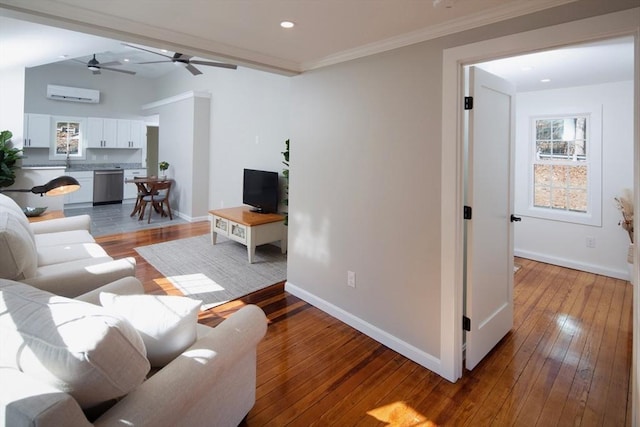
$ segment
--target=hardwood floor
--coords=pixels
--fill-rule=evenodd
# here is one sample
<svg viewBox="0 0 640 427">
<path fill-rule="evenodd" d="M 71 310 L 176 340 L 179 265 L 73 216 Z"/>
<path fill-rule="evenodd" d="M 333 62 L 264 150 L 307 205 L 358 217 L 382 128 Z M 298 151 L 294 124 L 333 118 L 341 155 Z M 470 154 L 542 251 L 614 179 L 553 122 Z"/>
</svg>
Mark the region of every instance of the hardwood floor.
<svg viewBox="0 0 640 427">
<path fill-rule="evenodd" d="M 200 321 L 213 326 L 245 304 L 258 304 L 270 318 L 268 332 L 258 349 L 257 402 L 242 426 L 425 426 L 442 425 L 471 426 L 502 425 L 533 426 L 629 426 L 631 415 L 630 377 L 632 328 L 632 287 L 627 282 L 518 258 L 522 267 L 515 275 L 515 327 L 473 371 L 465 371 L 463 378 L 452 384 L 301 300 L 285 292 L 282 283 L 214 309 L 201 316 Z M 134 251 L 134 247 L 207 233 L 210 223 L 204 222 L 104 237 L 97 239 L 113 257 L 136 256 L 138 262 L 137 275 L 149 293 L 179 293 Z"/>
</svg>

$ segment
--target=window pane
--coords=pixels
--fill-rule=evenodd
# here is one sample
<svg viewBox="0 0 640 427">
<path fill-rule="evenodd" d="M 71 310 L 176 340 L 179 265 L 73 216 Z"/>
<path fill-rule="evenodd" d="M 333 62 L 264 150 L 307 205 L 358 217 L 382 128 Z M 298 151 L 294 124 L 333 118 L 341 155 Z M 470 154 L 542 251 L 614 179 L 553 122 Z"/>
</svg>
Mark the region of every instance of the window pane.
<svg viewBox="0 0 640 427">
<path fill-rule="evenodd" d="M 551 207 L 557 209 L 567 209 L 567 199 L 566 195 L 567 195 L 565 188 L 552 188 L 551 194 L 552 198 L 551 203 Z"/>
<path fill-rule="evenodd" d="M 562 140 L 563 138 L 564 126 L 564 120 L 553 120 L 552 123 L 552 139 L 557 140 Z"/>
<path fill-rule="evenodd" d="M 569 167 L 569 182 L 568 184 L 570 187 L 584 189 L 586 190 L 587 186 L 587 166 L 582 165 L 580 166 L 575 166 Z"/>
<path fill-rule="evenodd" d="M 550 187 L 546 186 L 536 186 L 534 189 L 534 206 L 538 207 L 551 208 L 551 197 L 550 199 L 551 194 Z"/>
<path fill-rule="evenodd" d="M 534 167 L 534 184 L 536 187 L 541 186 L 547 186 L 551 184 L 551 173 L 552 167 L 551 165 L 535 164 Z"/>
<path fill-rule="evenodd" d="M 552 153 L 552 144 L 550 141 L 544 140 L 540 140 L 542 141 L 536 141 L 536 153 L 538 153 L 538 157 L 543 156 L 549 157 Z"/>
<path fill-rule="evenodd" d="M 543 139 L 547 140 L 551 139 L 551 122 L 548 120 L 537 120 L 536 123 L 536 139 L 540 140 Z"/>
<path fill-rule="evenodd" d="M 75 155 L 79 154 L 80 146 L 80 140 L 81 136 L 80 131 L 80 123 L 76 122 L 56 122 L 56 154 L 66 155 L 65 154 Z"/>
<path fill-rule="evenodd" d="M 586 189 L 573 189 L 568 192 L 569 205 L 568 209 L 572 211 L 587 212 L 587 193 Z"/>
<path fill-rule="evenodd" d="M 567 169 L 570 166 L 562 166 L 554 165 L 556 166 L 551 166 L 552 170 L 552 182 L 554 187 L 561 186 L 565 187 L 567 183 Z"/>
</svg>

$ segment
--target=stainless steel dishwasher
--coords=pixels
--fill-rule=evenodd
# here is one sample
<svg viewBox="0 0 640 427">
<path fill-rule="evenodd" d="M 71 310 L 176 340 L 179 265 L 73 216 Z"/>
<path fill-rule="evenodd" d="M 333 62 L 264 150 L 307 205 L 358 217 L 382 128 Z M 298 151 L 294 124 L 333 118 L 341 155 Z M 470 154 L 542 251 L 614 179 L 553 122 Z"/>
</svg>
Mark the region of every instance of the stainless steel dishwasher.
<svg viewBox="0 0 640 427">
<path fill-rule="evenodd" d="M 94 177 L 93 200 L 93 205 L 113 204 L 122 203 L 123 197 L 124 173 L 123 169 L 111 169 L 107 170 L 94 170 Z"/>
</svg>

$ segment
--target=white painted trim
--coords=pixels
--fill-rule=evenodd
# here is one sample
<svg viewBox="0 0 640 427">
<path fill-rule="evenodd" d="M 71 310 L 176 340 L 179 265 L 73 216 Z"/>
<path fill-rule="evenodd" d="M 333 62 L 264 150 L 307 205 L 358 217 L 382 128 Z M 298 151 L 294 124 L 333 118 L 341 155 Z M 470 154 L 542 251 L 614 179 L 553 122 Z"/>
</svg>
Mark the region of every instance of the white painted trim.
<svg viewBox="0 0 640 427">
<path fill-rule="evenodd" d="M 207 92 L 188 91 L 171 97 L 166 98 L 150 103 L 142 105 L 141 109 L 144 110 L 152 109 L 173 103 L 192 98 L 204 98 L 209 99 L 211 98 L 211 94 Z"/>
<path fill-rule="evenodd" d="M 361 332 L 382 344 L 397 352 L 437 374 L 442 376 L 441 362 L 438 358 L 415 347 L 408 343 L 403 341 L 383 330 L 328 302 L 306 291 L 287 281 L 285 284 L 285 291 L 301 299 Z"/>
<path fill-rule="evenodd" d="M 580 262 L 575 260 L 552 256 L 547 254 L 524 250 L 515 249 L 514 254 L 515 256 L 533 260 L 545 263 L 578 270 L 623 280 L 628 280 L 630 279 L 628 270 L 619 270 L 608 268 L 602 266 L 589 263 Z"/>
<path fill-rule="evenodd" d="M 494 8 L 472 15 L 450 20 L 442 23 L 361 46 L 333 54 L 318 60 L 300 63 L 299 70 L 307 71 L 359 58 L 399 48 L 453 34 L 524 15 L 534 13 L 552 7 L 556 7 L 576 0 L 548 0 L 535 2 L 510 2 Z"/>
<path fill-rule="evenodd" d="M 462 214 L 464 170 L 460 167 L 463 153 L 462 127 L 459 117 L 463 107 L 461 71 L 463 66 L 488 60 L 590 41 L 632 34 L 636 36 L 636 53 L 638 49 L 640 26 L 640 8 L 637 8 L 503 37 L 444 50 L 443 55 L 442 146 L 441 227 L 441 320 L 441 359 L 445 378 L 455 380 L 462 376 L 462 335 L 460 331 L 460 324 L 463 311 L 463 282 L 462 277 L 463 255 L 463 224 L 459 219 Z M 637 360 L 640 352 L 637 341 L 634 346 L 636 353 L 633 361 L 635 402 L 639 393 Z M 636 161 L 634 165 L 635 176 L 638 183 L 638 154 L 640 150 L 638 118 L 635 114 L 635 139 Z M 640 111 L 638 88 L 640 84 L 637 54 L 635 80 L 636 95 L 634 107 L 636 112 Z M 638 286 L 634 286 L 636 314 L 638 309 Z M 634 403 L 634 420 L 640 420 L 640 411 Z M 639 209 L 640 189 L 636 188 L 636 209 Z M 637 279 L 638 273 L 637 266 L 634 273 Z M 636 251 L 636 262 L 638 255 L 640 251 Z M 453 361 L 450 365 L 444 361 Z M 640 329 L 637 324 L 634 330 Z"/>
</svg>

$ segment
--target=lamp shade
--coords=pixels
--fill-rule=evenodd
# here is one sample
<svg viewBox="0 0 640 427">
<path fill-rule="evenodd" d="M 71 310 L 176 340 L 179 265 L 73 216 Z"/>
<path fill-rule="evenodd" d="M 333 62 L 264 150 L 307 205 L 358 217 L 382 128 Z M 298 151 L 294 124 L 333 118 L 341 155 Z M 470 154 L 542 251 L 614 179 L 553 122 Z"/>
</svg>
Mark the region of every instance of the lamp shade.
<svg viewBox="0 0 640 427">
<path fill-rule="evenodd" d="M 14 189 L 10 188 L 6 189 L 0 189 L 0 193 L 9 192 L 21 192 L 26 193 L 30 192 L 35 194 L 51 196 L 55 196 L 67 194 L 76 191 L 80 188 L 79 182 L 74 178 L 70 176 L 60 176 L 43 185 L 35 186 L 30 189 Z"/>
<path fill-rule="evenodd" d="M 79 182 L 74 178 L 70 176 L 61 176 L 56 178 L 41 186 L 34 186 L 30 191 L 35 194 L 45 194 L 48 196 L 55 196 L 67 194 L 76 191 L 80 188 Z"/>
</svg>

